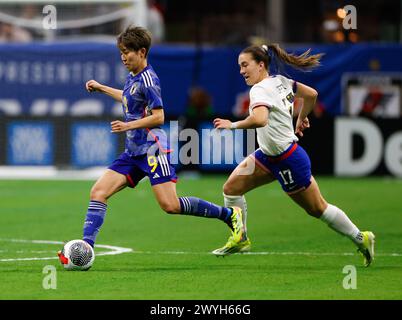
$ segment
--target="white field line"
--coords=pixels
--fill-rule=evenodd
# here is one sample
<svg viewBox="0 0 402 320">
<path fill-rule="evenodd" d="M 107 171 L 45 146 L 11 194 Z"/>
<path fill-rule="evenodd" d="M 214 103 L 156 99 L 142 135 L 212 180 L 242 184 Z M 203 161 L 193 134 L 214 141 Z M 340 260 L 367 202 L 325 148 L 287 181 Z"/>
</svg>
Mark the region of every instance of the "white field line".
<svg viewBox="0 0 402 320">
<path fill-rule="evenodd" d="M 108 255 L 115 255 L 134 251 L 132 250 L 134 249 L 107 245 L 95 245 L 95 249 L 100 248 L 106 249 L 111 251 L 97 252 L 96 253 L 97 256 Z M 41 240 L 35 240 L 13 239 L 0 239 L 0 242 L 28 243 L 41 244 L 49 244 L 62 245 L 65 243 L 61 241 Z M 0 262 L 21 261 L 45 260 L 53 260 L 58 259 L 55 251 L 55 256 L 49 257 L 40 257 L 18 258 L 0 259 Z M 37 251 L 28 251 L 31 253 L 37 253 Z M 20 250 L 16 252 L 20 254 Z"/>
<path fill-rule="evenodd" d="M 351 256 L 356 255 L 359 253 L 347 252 L 343 253 L 341 252 L 337 253 L 333 252 L 244 252 L 237 255 L 283 255 L 287 256 L 288 255 L 311 256 Z M 159 252 L 155 251 L 134 251 L 131 253 L 138 254 L 155 254 L 160 255 L 158 254 L 173 255 L 214 255 L 210 252 L 200 252 L 178 251 L 163 251 Z M 376 253 L 376 257 L 377 256 L 402 257 L 402 253 Z"/>
<path fill-rule="evenodd" d="M 100 252 L 96 252 L 96 256 L 109 255 L 113 255 L 131 252 L 135 254 L 144 254 L 167 255 L 214 255 L 210 252 L 202 252 L 180 251 L 135 251 L 130 248 L 125 248 L 107 245 L 95 245 L 95 248 L 103 248 L 111 251 Z M 352 256 L 358 254 L 351 252 L 303 252 L 273 252 L 249 252 L 241 253 L 241 255 L 268 255 L 299 256 Z M 0 241 L 11 242 L 46 244 L 54 244 L 61 245 L 64 243 L 60 241 L 40 240 L 7 239 L 0 239 Z M 59 259 L 56 257 L 32 257 L 28 258 L 20 258 L 0 259 L 0 262 L 17 261 L 47 260 Z M 402 253 L 376 253 L 376 256 L 395 257 L 402 257 Z M 30 253 L 34 253 L 34 251 L 30 251 Z"/>
</svg>

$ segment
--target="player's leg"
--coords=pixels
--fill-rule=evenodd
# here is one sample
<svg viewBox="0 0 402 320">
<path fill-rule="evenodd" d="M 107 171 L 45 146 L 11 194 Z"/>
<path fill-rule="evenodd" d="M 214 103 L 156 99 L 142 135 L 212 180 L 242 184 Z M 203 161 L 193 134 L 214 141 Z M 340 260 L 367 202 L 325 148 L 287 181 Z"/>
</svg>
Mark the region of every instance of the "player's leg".
<svg viewBox="0 0 402 320">
<path fill-rule="evenodd" d="M 97 236 L 97 235 L 104 221 L 107 209 L 107 200 L 114 194 L 127 186 L 127 178 L 122 174 L 112 170 L 107 169 L 101 177 L 96 181 L 91 190 L 90 195 L 90 200 L 87 211 L 83 229 L 83 239 L 93 247 Z"/>
<path fill-rule="evenodd" d="M 131 157 L 124 153 L 122 153 L 108 168 L 92 187 L 90 195 L 90 201 L 84 225 L 83 235 L 83 239 L 93 246 L 97 235 L 106 215 L 107 205 L 108 198 L 125 187 L 134 187 L 145 175 L 142 170 L 138 167 L 136 158 Z"/>
<path fill-rule="evenodd" d="M 147 159 L 143 161 L 142 169 L 148 175 L 156 199 L 162 210 L 170 214 L 185 214 L 211 218 L 217 218 L 224 221 L 227 220 L 227 216 L 230 217 L 231 211 L 229 209 L 214 205 L 214 204 L 195 197 L 182 197 L 178 198 L 176 190 L 176 186 L 177 176 L 175 172 L 175 168 L 170 164 L 169 154 L 160 154 L 156 155 L 147 155 Z"/>
<path fill-rule="evenodd" d="M 364 265 L 369 266 L 374 257 L 374 241 L 375 237 L 373 233 L 368 231 L 362 232 L 357 227 L 342 210 L 334 205 L 327 203 L 321 194 L 319 187 L 312 175 L 311 178 L 311 184 L 304 190 L 288 195 L 311 216 L 318 218 L 327 224 L 330 228 L 352 240 L 356 245 L 365 258 Z"/>
<path fill-rule="evenodd" d="M 337 214 L 331 209 L 335 206 L 330 206 L 322 196 L 318 186 L 314 178 L 311 174 L 311 165 L 310 160 L 307 154 L 301 146 L 294 145 L 290 154 L 285 158 L 279 159 L 275 157 L 267 157 L 271 164 L 271 168 L 281 185 L 283 190 L 300 206 L 310 215 L 318 218 L 322 218 L 323 221 L 328 221 L 329 225 L 339 232 L 353 238 L 359 238 L 358 233 L 359 232 L 355 225 L 347 218 L 347 216 L 338 209 Z M 327 208 L 329 208 L 329 216 L 333 217 L 337 216 L 337 219 L 327 217 Z"/>
<path fill-rule="evenodd" d="M 142 167 L 149 177 L 153 190 L 155 196 L 161 208 L 166 212 L 172 214 L 182 214 L 210 218 L 216 218 L 225 222 L 231 228 L 236 239 L 240 239 L 243 235 L 244 231 L 242 220 L 241 208 L 229 208 L 220 206 L 196 197 L 178 197 L 177 195 L 175 182 L 178 180 L 174 168 L 170 163 L 169 154 L 160 154 L 158 155 L 147 155 L 147 165 L 143 165 Z"/>
<path fill-rule="evenodd" d="M 183 214 L 209 218 L 217 218 L 229 224 L 230 224 L 230 217 L 232 213 L 232 210 L 228 208 L 220 206 L 196 197 L 178 197 L 176 191 L 176 184 L 172 182 L 166 182 L 152 186 L 154 194 L 162 210 L 170 214 Z"/>
<path fill-rule="evenodd" d="M 152 186 L 155 197 L 162 210 L 170 214 L 176 214 L 189 215 L 208 218 L 216 218 L 223 221 L 230 227 L 235 238 L 238 240 L 243 237 L 244 229 L 242 222 L 241 210 L 236 207 L 233 208 L 220 206 L 208 201 L 195 197 L 178 197 L 176 191 L 176 186 L 174 182 L 164 182 L 166 183 L 157 184 Z"/>
<path fill-rule="evenodd" d="M 230 175 L 224 184 L 223 189 L 224 202 L 225 206 L 237 206 L 241 208 L 243 213 L 243 223 L 247 233 L 247 205 L 245 195 L 248 191 L 269 183 L 275 180 L 275 178 L 267 168 L 257 160 L 253 154 L 242 161 L 234 170 Z"/>
<path fill-rule="evenodd" d="M 102 176 L 95 182 L 91 189 L 90 194 L 90 199 L 94 201 L 102 202 L 103 203 L 107 203 L 107 201 L 112 195 L 121 190 L 127 186 L 127 177 L 120 173 L 110 169 L 106 169 Z"/>
<path fill-rule="evenodd" d="M 317 183 L 311 173 L 311 164 L 308 156 L 304 149 L 296 144 L 293 144 L 285 156 L 275 157 L 268 157 L 268 162 L 270 162 L 270 168 L 281 185 L 283 190 L 300 206 L 310 215 L 320 219 L 337 232 L 348 237 L 358 246 L 359 250 L 364 250 L 365 260 L 366 265 L 370 265 L 374 251 L 374 235 L 369 232 L 362 232 L 356 227 L 342 210 L 333 205 L 327 203 L 322 196 Z"/>
<path fill-rule="evenodd" d="M 247 234 L 247 230 L 246 226 L 247 222 L 247 205 L 245 197 L 245 193 L 258 187 L 269 183 L 275 180 L 275 178 L 269 170 L 257 159 L 255 153 L 242 161 L 231 174 L 225 183 L 223 189 L 224 200 L 225 206 L 237 206 L 241 208 L 243 213 L 243 222 L 245 229 L 245 233 L 241 241 L 235 241 L 231 235 L 224 246 L 213 251 L 214 254 L 218 256 L 223 256 L 239 252 L 249 251 L 251 248 L 251 241 Z"/>
</svg>

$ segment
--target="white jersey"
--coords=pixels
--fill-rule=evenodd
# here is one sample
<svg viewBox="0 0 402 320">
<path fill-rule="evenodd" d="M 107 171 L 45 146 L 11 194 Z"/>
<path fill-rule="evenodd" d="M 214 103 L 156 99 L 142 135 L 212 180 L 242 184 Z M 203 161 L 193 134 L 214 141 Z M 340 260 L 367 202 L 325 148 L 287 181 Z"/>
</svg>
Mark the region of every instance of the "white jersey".
<svg viewBox="0 0 402 320">
<path fill-rule="evenodd" d="M 266 126 L 262 127 L 256 129 L 258 143 L 262 151 L 266 154 L 272 156 L 278 155 L 287 149 L 291 143 L 299 140 L 294 133 L 293 122 L 293 115 L 294 95 L 293 88 L 296 83 L 292 80 L 280 75 L 277 75 L 266 78 L 253 86 L 250 91 L 250 101 L 249 112 L 252 113 L 254 108 L 258 106 L 266 106 L 269 110 L 268 122 Z"/>
</svg>

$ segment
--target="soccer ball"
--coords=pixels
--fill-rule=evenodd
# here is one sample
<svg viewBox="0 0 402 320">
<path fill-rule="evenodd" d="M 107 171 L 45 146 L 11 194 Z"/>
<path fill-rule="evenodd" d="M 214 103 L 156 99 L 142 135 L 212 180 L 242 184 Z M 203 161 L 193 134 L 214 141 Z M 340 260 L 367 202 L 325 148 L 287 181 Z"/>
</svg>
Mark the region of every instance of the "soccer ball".
<svg viewBox="0 0 402 320">
<path fill-rule="evenodd" d="M 66 270 L 78 270 L 85 271 L 89 269 L 92 265 L 95 258 L 95 254 L 93 248 L 86 242 L 82 240 L 72 240 L 66 243 L 61 251 L 58 253 L 60 261 Z"/>
</svg>

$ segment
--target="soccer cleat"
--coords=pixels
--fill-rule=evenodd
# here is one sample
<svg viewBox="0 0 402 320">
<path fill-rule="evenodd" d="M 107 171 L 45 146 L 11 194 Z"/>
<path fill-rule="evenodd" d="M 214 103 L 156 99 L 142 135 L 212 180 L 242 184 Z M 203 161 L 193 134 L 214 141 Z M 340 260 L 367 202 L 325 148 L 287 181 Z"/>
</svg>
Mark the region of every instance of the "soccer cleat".
<svg viewBox="0 0 402 320">
<path fill-rule="evenodd" d="M 358 251 L 359 252 L 363 255 L 364 259 L 364 263 L 365 267 L 367 267 L 371 264 L 374 259 L 374 252 L 375 236 L 372 232 L 368 231 L 363 231 L 365 232 L 362 232 L 363 237 L 363 241 L 361 245 L 359 246 Z"/>
<path fill-rule="evenodd" d="M 232 211 L 233 211 L 231 217 L 230 216 L 231 223 L 232 235 L 233 239 L 236 243 L 240 242 L 243 238 L 245 234 L 245 229 L 243 223 L 242 212 L 241 208 L 237 207 L 231 207 Z"/>
<path fill-rule="evenodd" d="M 246 239 L 239 242 L 234 241 L 233 236 L 230 236 L 227 242 L 224 246 L 213 251 L 212 252 L 214 255 L 219 256 L 224 256 L 240 252 L 246 252 L 250 251 L 251 247 L 251 243 L 250 239 L 246 238 Z"/>
</svg>

